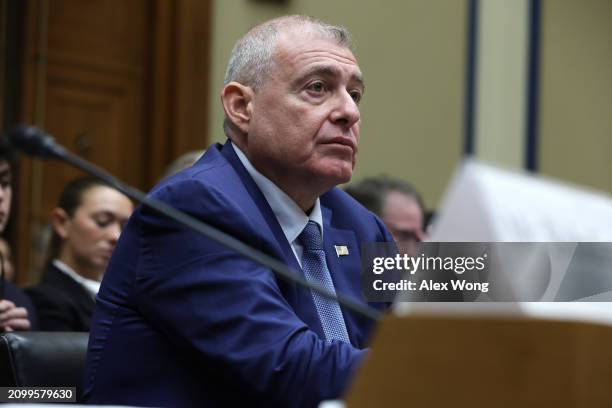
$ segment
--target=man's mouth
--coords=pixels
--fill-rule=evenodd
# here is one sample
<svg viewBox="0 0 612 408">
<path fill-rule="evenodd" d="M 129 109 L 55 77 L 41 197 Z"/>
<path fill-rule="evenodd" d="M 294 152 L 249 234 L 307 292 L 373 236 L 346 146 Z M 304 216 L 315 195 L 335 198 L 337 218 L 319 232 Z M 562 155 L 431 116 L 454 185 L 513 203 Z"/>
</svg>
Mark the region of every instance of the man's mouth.
<svg viewBox="0 0 612 408">
<path fill-rule="evenodd" d="M 350 148 L 353 152 L 356 152 L 356 146 L 354 140 L 351 138 L 342 136 L 338 136 L 328 140 L 324 142 L 324 144 L 337 145 L 345 146 Z"/>
</svg>

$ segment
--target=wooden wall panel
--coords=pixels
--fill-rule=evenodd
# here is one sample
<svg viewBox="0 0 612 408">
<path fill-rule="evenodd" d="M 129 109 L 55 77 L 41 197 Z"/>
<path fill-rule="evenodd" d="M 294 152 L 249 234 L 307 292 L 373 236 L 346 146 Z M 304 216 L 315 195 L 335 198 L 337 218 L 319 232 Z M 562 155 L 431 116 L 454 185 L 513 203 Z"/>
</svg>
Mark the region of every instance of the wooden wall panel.
<svg viewBox="0 0 612 408">
<path fill-rule="evenodd" d="M 103 167 L 111 173 L 132 184 L 143 186 L 145 177 L 145 158 L 146 136 L 143 131 L 145 122 L 142 105 L 146 103 L 143 93 L 144 83 L 142 74 L 138 75 L 88 70 L 64 65 L 49 64 L 46 97 L 46 129 L 53 133 L 58 141 L 70 150 Z"/>
<path fill-rule="evenodd" d="M 116 64 L 128 67 L 142 66 L 145 60 L 148 49 L 145 44 L 148 34 L 147 27 L 149 23 L 148 18 L 152 2 L 144 0 L 131 0 L 127 1 L 105 0 L 88 1 L 76 0 L 52 0 L 49 4 L 49 29 L 48 36 L 50 53 L 60 52 L 90 62 L 97 62 L 103 66 Z"/>
<path fill-rule="evenodd" d="M 38 0 L 27 3 L 24 27 L 23 100 L 22 117 L 24 122 L 35 124 L 54 136 L 61 144 L 124 181 L 145 190 L 153 185 L 168 163 L 187 150 L 205 147 L 206 111 L 208 72 L 208 31 L 210 0 L 180 0 L 172 2 L 161 0 L 92 0 L 85 2 L 77 0 Z M 41 265 L 44 231 L 50 211 L 56 203 L 63 185 L 80 173 L 62 163 L 26 159 L 21 161 L 19 187 L 18 282 L 36 282 Z"/>
<path fill-rule="evenodd" d="M 127 163 L 134 163 L 123 145 L 123 135 L 127 135 L 130 120 L 129 107 L 135 103 L 127 98 L 125 89 L 110 89 L 98 90 L 50 80 L 47 95 L 47 129 L 51 129 L 58 142 L 73 152 L 94 163 L 102 163 L 111 174 L 121 175 L 134 181 L 141 182 L 134 175 L 134 169 L 128 170 Z M 80 174 L 76 169 L 59 162 L 45 163 L 45 170 L 42 176 L 42 217 L 46 217 L 57 201 L 57 188 Z M 115 138 L 109 135 L 122 135 Z"/>
<path fill-rule="evenodd" d="M 154 43 L 150 61 L 151 68 L 150 107 L 150 145 L 149 154 L 151 161 L 149 185 L 155 184 L 164 169 L 173 159 L 190 150 L 202 149 L 208 146 L 210 138 L 207 134 L 208 124 L 208 114 L 209 86 L 211 1 L 195 0 L 179 0 L 172 2 L 158 1 L 153 11 L 153 30 L 151 37 Z"/>
<path fill-rule="evenodd" d="M 4 126 L 4 108 L 5 103 L 4 99 L 6 94 L 5 90 L 6 88 L 6 68 L 5 59 L 7 56 L 7 37 L 8 33 L 7 29 L 8 9 L 8 4 L 6 0 L 0 0 L 0 126 Z"/>
</svg>

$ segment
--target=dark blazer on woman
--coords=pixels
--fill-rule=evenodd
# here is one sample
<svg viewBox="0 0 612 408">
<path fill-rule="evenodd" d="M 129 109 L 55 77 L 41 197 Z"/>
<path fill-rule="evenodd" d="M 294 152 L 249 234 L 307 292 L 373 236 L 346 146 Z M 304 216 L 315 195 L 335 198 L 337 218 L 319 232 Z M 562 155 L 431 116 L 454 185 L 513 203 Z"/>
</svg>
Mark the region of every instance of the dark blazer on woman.
<svg viewBox="0 0 612 408">
<path fill-rule="evenodd" d="M 4 291 L 3 296 L 0 297 L 13 302 L 17 307 L 24 307 L 28 312 L 28 318 L 30 322 L 30 331 L 39 330 L 38 323 L 37 315 L 34 307 L 29 297 L 20 289 L 12 284 L 11 282 L 5 281 L 4 284 Z"/>
<path fill-rule="evenodd" d="M 45 331 L 82 331 L 89 332 L 91 319 L 95 304 L 94 299 L 84 287 L 52 264 L 50 264 L 40 284 L 26 290 L 35 306 L 38 317 L 39 329 Z"/>
</svg>

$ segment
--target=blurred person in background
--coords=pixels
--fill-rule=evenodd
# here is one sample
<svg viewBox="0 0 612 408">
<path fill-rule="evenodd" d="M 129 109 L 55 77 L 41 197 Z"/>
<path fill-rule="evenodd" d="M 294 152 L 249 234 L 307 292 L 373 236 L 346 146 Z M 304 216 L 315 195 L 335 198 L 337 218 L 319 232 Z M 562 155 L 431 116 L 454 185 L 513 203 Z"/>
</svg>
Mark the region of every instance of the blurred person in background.
<svg viewBox="0 0 612 408">
<path fill-rule="evenodd" d="M 192 166 L 207 150 L 194 150 L 183 154 L 177 158 L 171 163 L 167 166 L 161 178 L 162 179 L 166 178 L 175 174 L 183 170 Z"/>
<path fill-rule="evenodd" d="M 344 190 L 348 193 L 365 207 L 380 217 L 394 238 L 401 253 L 412 255 L 416 254 L 416 245 L 425 239 L 425 208 L 421 196 L 416 189 L 404 181 L 386 176 L 379 176 L 365 179 L 350 185 Z"/>
<path fill-rule="evenodd" d="M 3 262 L 4 275 L 0 285 L 0 331 L 9 331 L 36 329 L 36 318 L 34 308 L 29 298 L 19 289 L 10 283 L 14 276 L 14 272 L 10 271 Z M 12 196 L 12 170 L 14 158 L 13 152 L 8 142 L 5 137 L 0 137 L 0 234 L 4 231 L 9 219 L 10 215 Z"/>
<path fill-rule="evenodd" d="M 48 258 L 43 278 L 40 284 L 27 290 L 33 301 L 39 316 L 40 330 L 57 331 L 89 331 L 90 323 L 100 282 L 122 229 L 133 210 L 133 203 L 120 192 L 101 181 L 88 177 L 77 179 L 67 184 L 60 196 L 58 206 L 52 212 L 52 223 L 53 233 L 49 247 Z"/>
<path fill-rule="evenodd" d="M 9 244 L 4 238 L 0 238 L 0 254 L 2 261 L 3 275 L 5 280 L 10 282 L 14 282 L 15 276 L 14 267 L 12 257 L 12 252 Z"/>
</svg>

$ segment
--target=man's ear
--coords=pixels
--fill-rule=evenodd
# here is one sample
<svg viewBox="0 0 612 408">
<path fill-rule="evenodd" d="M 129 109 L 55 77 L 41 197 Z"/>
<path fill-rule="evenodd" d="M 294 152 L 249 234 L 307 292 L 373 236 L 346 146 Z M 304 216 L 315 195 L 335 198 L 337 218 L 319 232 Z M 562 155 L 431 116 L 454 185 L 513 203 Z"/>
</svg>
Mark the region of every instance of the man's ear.
<svg viewBox="0 0 612 408">
<path fill-rule="evenodd" d="M 51 215 L 51 221 L 53 229 L 62 239 L 67 239 L 68 235 L 68 224 L 70 221 L 68 214 L 61 208 L 55 208 Z"/>
<path fill-rule="evenodd" d="M 252 105 L 254 94 L 252 88 L 236 82 L 229 82 L 223 89 L 221 93 L 221 99 L 226 116 L 231 123 L 239 129 L 244 134 L 248 134 L 249 126 L 252 113 Z"/>
</svg>

